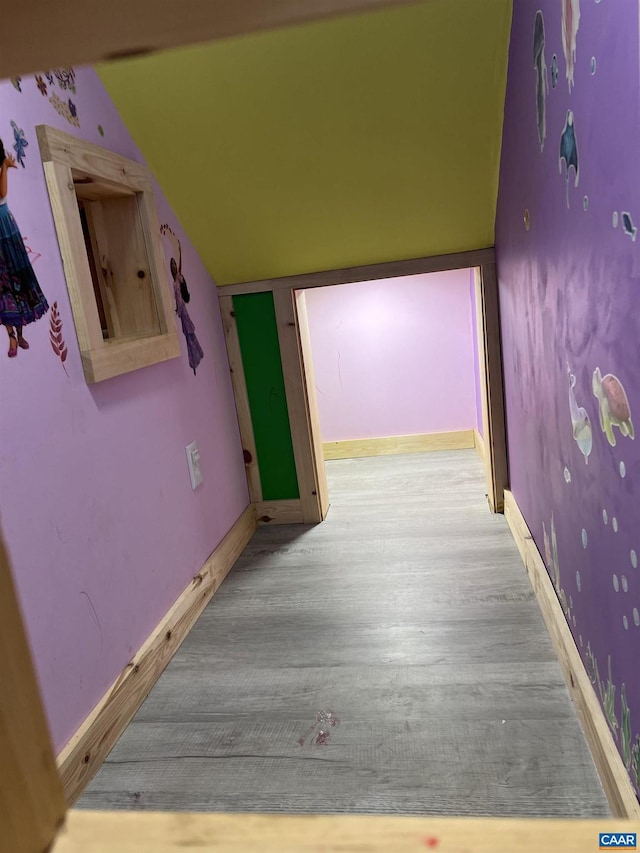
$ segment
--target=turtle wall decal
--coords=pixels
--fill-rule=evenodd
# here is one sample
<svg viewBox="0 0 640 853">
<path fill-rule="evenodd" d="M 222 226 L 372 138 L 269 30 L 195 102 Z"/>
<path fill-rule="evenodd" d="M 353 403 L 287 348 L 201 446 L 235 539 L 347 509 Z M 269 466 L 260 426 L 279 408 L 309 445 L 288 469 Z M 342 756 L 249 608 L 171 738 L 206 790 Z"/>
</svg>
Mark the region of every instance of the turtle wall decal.
<svg viewBox="0 0 640 853">
<path fill-rule="evenodd" d="M 631 417 L 629 402 L 625 391 L 619 379 L 612 374 L 606 374 L 603 378 L 599 367 L 595 367 L 592 380 L 593 392 L 599 403 L 600 425 L 611 446 L 616 446 L 616 437 L 612 428 L 616 425 L 622 435 L 634 439 L 634 429 Z"/>
</svg>

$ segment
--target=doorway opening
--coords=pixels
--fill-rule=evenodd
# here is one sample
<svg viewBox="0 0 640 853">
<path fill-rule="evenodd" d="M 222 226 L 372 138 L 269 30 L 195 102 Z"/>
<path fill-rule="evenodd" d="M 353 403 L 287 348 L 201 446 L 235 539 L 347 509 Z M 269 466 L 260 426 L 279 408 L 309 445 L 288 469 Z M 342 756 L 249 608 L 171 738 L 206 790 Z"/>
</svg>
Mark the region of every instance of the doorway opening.
<svg viewBox="0 0 640 853">
<path fill-rule="evenodd" d="M 470 302 L 475 305 L 474 359 L 477 364 L 479 390 L 473 443 L 467 435 L 467 446 L 475 445 L 475 426 L 483 447 L 488 504 L 492 512 L 502 512 L 507 473 L 498 298 L 493 248 L 445 256 L 303 275 L 221 287 L 219 293 L 247 471 L 250 495 L 262 523 L 316 523 L 324 520 L 330 504 L 324 467 L 325 456 L 310 331 L 307 293 L 330 286 L 360 283 L 372 293 L 380 280 L 416 278 L 420 287 L 429 288 L 428 273 L 455 270 L 472 277 Z M 296 480 L 293 486 L 270 474 L 287 468 L 295 468 Z M 409 362 L 403 366 L 402 382 L 409 388 L 414 370 Z M 378 332 L 381 341 L 385 333 L 385 319 L 378 305 Z M 423 442 L 425 435 L 435 430 L 426 428 L 417 435 Z M 446 357 L 439 369 L 447 371 Z"/>
<path fill-rule="evenodd" d="M 310 289 L 303 292 L 311 342 L 310 350 L 325 461 L 440 451 L 474 450 L 483 459 L 483 435 L 474 269 L 461 269 L 390 279 Z"/>
</svg>

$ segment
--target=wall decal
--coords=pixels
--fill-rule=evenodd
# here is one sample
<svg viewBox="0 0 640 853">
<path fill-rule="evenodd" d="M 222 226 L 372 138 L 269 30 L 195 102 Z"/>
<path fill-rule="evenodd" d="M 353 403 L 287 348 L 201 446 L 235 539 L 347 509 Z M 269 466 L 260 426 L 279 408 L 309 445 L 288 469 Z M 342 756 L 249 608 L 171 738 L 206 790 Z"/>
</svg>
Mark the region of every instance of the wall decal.
<svg viewBox="0 0 640 853">
<path fill-rule="evenodd" d="M 565 614 L 569 615 L 570 611 L 566 594 L 561 584 L 558 550 L 556 528 L 554 516 L 552 512 L 551 519 L 551 534 L 550 541 L 543 521 L 543 535 L 545 555 L 545 562 L 550 574 L 557 595 Z"/>
<path fill-rule="evenodd" d="M 98 132 L 101 137 L 104 137 L 104 130 L 102 126 L 103 125 L 98 125 L 97 128 Z"/>
<path fill-rule="evenodd" d="M 622 225 L 623 232 L 627 235 L 631 237 L 632 241 L 635 243 L 638 229 L 634 224 L 630 212 L 620 212 L 620 218 Z"/>
<path fill-rule="evenodd" d="M 559 73 L 557 54 L 554 53 L 552 57 L 551 68 L 551 80 L 552 88 L 555 89 L 557 84 Z"/>
<path fill-rule="evenodd" d="M 47 81 L 50 86 L 54 86 L 56 82 L 59 88 L 64 91 L 69 91 L 76 94 L 76 73 L 73 67 L 50 69 L 44 72 Z M 38 82 L 38 87 L 40 88 L 39 80 L 41 79 L 41 76 L 36 76 L 36 82 Z"/>
<path fill-rule="evenodd" d="M 583 209 L 586 213 L 587 212 L 589 208 L 589 197 L 586 195 L 584 195 L 583 200 Z"/>
<path fill-rule="evenodd" d="M 576 42 L 580 19 L 580 0 L 562 0 L 562 41 L 566 67 L 566 74 L 569 90 L 570 92 L 574 84 L 574 71 L 576 55 Z"/>
<path fill-rule="evenodd" d="M 41 253 L 37 252 L 30 247 L 27 242 L 29 238 L 26 235 L 23 239 L 27 253 L 30 257 L 31 264 L 35 263 L 38 259 L 42 257 Z"/>
<path fill-rule="evenodd" d="M 57 301 L 51 306 L 50 323 L 50 343 L 55 354 L 60 358 L 63 368 L 68 375 L 65 364 L 68 353 L 67 347 L 62 334 L 62 322 L 59 311 Z"/>
<path fill-rule="evenodd" d="M 623 683 L 620 687 L 620 708 L 621 712 L 620 717 L 620 731 L 622 755 L 625 767 L 629 770 L 631 767 L 631 713 L 627 704 L 627 696 L 625 686 Z"/>
<path fill-rule="evenodd" d="M 611 446 L 616 446 L 616 437 L 612 427 L 617 426 L 622 435 L 634 439 L 634 428 L 632 422 L 628 398 L 620 380 L 612 374 L 606 374 L 603 378 L 599 367 L 595 367 L 592 383 L 593 392 L 599 402 L 600 425 Z"/>
<path fill-rule="evenodd" d="M 565 466 L 563 473 L 564 479 L 567 484 L 570 484 L 572 479 L 570 470 Z"/>
<path fill-rule="evenodd" d="M 572 111 L 568 110 L 564 128 L 561 135 L 560 142 L 559 171 L 562 175 L 562 163 L 564 159 L 566 170 L 566 197 L 567 209 L 569 206 L 569 189 L 570 171 L 573 166 L 575 173 L 575 177 L 574 186 L 577 187 L 579 180 L 579 171 L 577 142 L 574 125 L 574 115 Z"/>
<path fill-rule="evenodd" d="M 23 327 L 41 318 L 46 312 L 49 306 L 41 290 L 29 259 L 22 236 L 6 202 L 9 169 L 16 168 L 16 159 L 11 155 L 7 155 L 0 139 L 0 321 L 7 331 L 9 338 L 8 356 L 12 358 L 17 357 L 19 349 L 28 350 L 30 345 L 23 336 Z"/>
<path fill-rule="evenodd" d="M 586 656 L 586 669 L 592 684 L 598 688 L 606 718 L 610 728 L 616 739 L 618 738 L 618 731 L 619 726 L 615 711 L 615 698 L 616 688 L 612 681 L 611 674 L 611 656 L 608 657 L 608 678 L 606 687 L 600 677 L 598 664 L 589 642 L 587 643 Z"/>
<path fill-rule="evenodd" d="M 589 677 L 600 695 L 608 724 L 617 741 L 620 730 L 620 747 L 623 760 L 627 769 L 633 771 L 633 777 L 636 783 L 640 783 L 640 735 L 636 735 L 635 741 L 632 743 L 632 731 L 631 714 L 626 695 L 626 683 L 622 683 L 620 689 L 620 722 L 617 718 L 615 704 L 616 686 L 613 682 L 611 670 L 611 656 L 608 656 L 608 672 L 606 685 L 601 679 L 597 662 L 589 641 L 586 652 L 586 666 Z M 624 627 L 628 630 L 628 619 L 624 615 L 623 620 Z"/>
<path fill-rule="evenodd" d="M 530 229 L 531 222 L 530 219 L 530 213 L 528 209 L 525 209 L 523 217 L 525 228 L 528 232 Z"/>
<path fill-rule="evenodd" d="M 618 738 L 618 721 L 615 712 L 615 696 L 616 688 L 612 681 L 611 674 L 611 656 L 608 657 L 608 679 L 606 687 L 603 683 L 600 677 L 598 664 L 589 642 L 587 643 L 586 656 L 586 669 L 592 684 L 597 687 L 599 694 L 600 694 L 607 721 L 616 739 Z"/>
<path fill-rule="evenodd" d="M 75 69 L 72 67 L 53 69 L 53 73 L 58 83 L 59 88 L 62 90 L 68 90 L 74 93 L 76 92 L 75 73 Z"/>
<path fill-rule="evenodd" d="M 551 568 L 552 564 L 552 555 L 550 542 L 549 535 L 546 529 L 545 523 L 543 521 L 543 536 L 545 556 L 545 563 L 547 568 Z M 552 517 L 552 524 L 553 522 L 553 515 Z"/>
<path fill-rule="evenodd" d="M 43 96 L 46 96 L 48 92 L 47 84 L 44 80 L 41 75 L 36 75 L 35 79 L 37 87 Z"/>
<path fill-rule="evenodd" d="M 545 37 L 544 20 L 542 12 L 538 10 L 535 17 L 533 45 L 533 52 L 534 68 L 536 72 L 536 100 L 538 137 L 541 149 L 543 149 L 546 136 L 546 95 L 548 91 L 548 85 L 547 68 L 544 51 L 545 47 Z"/>
<path fill-rule="evenodd" d="M 72 114 L 70 106 L 71 101 L 63 102 L 56 92 L 53 92 L 49 99 L 50 102 L 57 112 L 65 118 L 68 122 L 76 127 L 80 127 L 80 123 L 74 106 L 74 114 Z"/>
<path fill-rule="evenodd" d="M 619 220 L 619 215 L 617 211 L 614 211 L 612 215 L 612 225 L 614 229 L 617 228 Z"/>
<path fill-rule="evenodd" d="M 172 257 L 170 261 L 170 266 L 173 283 L 174 295 L 176 306 L 176 313 L 180 319 L 183 333 L 187 346 L 189 364 L 195 375 L 198 366 L 203 357 L 204 353 L 195 333 L 195 327 L 186 307 L 186 303 L 190 302 L 190 295 L 185 278 L 182 273 L 181 243 L 168 224 L 163 224 L 161 228 L 161 233 L 172 241 L 178 260 Z"/>
<path fill-rule="evenodd" d="M 590 641 L 588 640 L 586 652 L 586 669 L 590 680 L 594 686 L 599 679 L 598 665 L 597 661 L 591 647 Z"/>
<path fill-rule="evenodd" d="M 609 655 L 608 660 L 608 676 L 606 686 L 601 682 L 598 684 L 606 717 L 613 734 L 617 741 L 618 735 L 619 723 L 615 711 L 615 701 L 616 687 L 612 680 L 611 669 L 611 658 Z M 596 672 L 598 671 L 596 665 Z"/>
<path fill-rule="evenodd" d="M 592 55 L 590 63 L 590 71 L 592 76 L 596 74 L 597 64 L 596 57 Z"/>
<path fill-rule="evenodd" d="M 14 87 L 18 92 L 22 92 L 21 85 L 21 81 L 22 79 L 19 75 L 18 77 L 14 77 L 10 78 L 10 81 Z"/>
<path fill-rule="evenodd" d="M 588 462 L 588 458 L 592 450 L 592 431 L 591 422 L 589 416 L 584 408 L 578 406 L 574 390 L 576 382 L 575 376 L 569 372 L 569 402 L 571 419 L 574 439 L 584 457 L 586 465 Z"/>
<path fill-rule="evenodd" d="M 24 168 L 26 167 L 25 160 L 25 151 L 29 144 L 25 137 L 24 130 L 18 127 L 15 121 L 11 120 L 11 125 L 14 135 L 14 143 L 13 148 L 16 153 L 16 161 Z"/>
</svg>

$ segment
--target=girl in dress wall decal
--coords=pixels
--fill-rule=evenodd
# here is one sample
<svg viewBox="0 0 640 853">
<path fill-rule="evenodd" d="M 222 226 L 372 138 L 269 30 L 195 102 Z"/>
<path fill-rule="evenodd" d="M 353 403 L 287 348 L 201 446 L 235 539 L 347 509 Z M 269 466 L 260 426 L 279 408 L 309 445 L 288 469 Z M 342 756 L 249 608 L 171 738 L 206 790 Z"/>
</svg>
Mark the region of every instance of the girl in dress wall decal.
<svg viewBox="0 0 640 853">
<path fill-rule="evenodd" d="M 19 348 L 25 350 L 29 349 L 29 345 L 23 334 L 23 327 L 41 318 L 47 311 L 49 306 L 41 290 L 27 254 L 23 239 L 14 218 L 7 205 L 8 179 L 8 170 L 16 167 L 15 157 L 6 154 L 2 141 L 0 139 L 0 321 L 7 331 L 9 338 L 8 357 L 13 358 L 17 356 Z"/>
<path fill-rule="evenodd" d="M 173 283 L 174 295 L 176 306 L 176 313 L 181 320 L 182 330 L 187 346 L 189 364 L 195 374 L 198 366 L 204 354 L 195 333 L 195 327 L 186 307 L 186 303 L 190 302 L 190 294 L 181 267 L 181 243 L 170 227 L 166 224 L 161 226 L 161 233 L 171 239 L 177 249 L 178 261 L 173 256 L 170 261 L 170 266 Z"/>
</svg>

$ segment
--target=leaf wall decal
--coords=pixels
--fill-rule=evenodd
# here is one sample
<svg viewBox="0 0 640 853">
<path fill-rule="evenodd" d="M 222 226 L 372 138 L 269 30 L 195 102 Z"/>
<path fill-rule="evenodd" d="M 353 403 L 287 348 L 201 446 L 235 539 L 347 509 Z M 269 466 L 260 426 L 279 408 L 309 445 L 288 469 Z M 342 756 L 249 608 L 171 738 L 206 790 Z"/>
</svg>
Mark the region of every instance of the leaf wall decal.
<svg viewBox="0 0 640 853">
<path fill-rule="evenodd" d="M 62 321 L 58 307 L 57 301 L 52 304 L 50 315 L 50 342 L 55 355 L 60 358 L 63 368 L 68 376 L 65 364 L 68 353 L 67 347 L 62 334 Z"/>
</svg>

